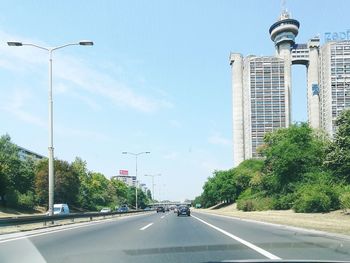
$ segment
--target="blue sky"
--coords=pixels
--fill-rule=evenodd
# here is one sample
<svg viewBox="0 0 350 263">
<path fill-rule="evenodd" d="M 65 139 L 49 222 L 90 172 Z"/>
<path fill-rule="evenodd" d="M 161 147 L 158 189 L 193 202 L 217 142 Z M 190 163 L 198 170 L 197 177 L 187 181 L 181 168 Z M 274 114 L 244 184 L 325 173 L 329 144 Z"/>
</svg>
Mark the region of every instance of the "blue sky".
<svg viewBox="0 0 350 263">
<path fill-rule="evenodd" d="M 87 161 L 89 169 L 103 173 L 108 177 L 117 174 L 120 169 L 126 169 L 134 174 L 134 160 L 131 156 L 121 155 L 122 151 L 138 152 L 151 151 L 149 155 L 139 156 L 139 180 L 151 187 L 151 180 L 142 174 L 163 174 L 156 179 L 155 198 L 181 200 L 199 195 L 203 184 L 215 169 L 229 169 L 232 165 L 232 142 L 231 79 L 228 58 L 231 51 L 244 54 L 274 55 L 274 47 L 267 30 L 276 20 L 282 8 L 279 0 L 251 1 L 225 0 L 217 1 L 157 0 L 129 1 L 5 1 L 1 3 L 0 32 L 0 75 L 1 85 L 0 108 L 0 134 L 8 133 L 17 144 L 47 156 L 48 135 L 47 122 L 48 109 L 47 100 L 48 85 L 47 56 L 43 51 L 28 47 L 7 47 L 6 41 L 15 40 L 47 46 L 55 46 L 89 38 L 96 44 L 92 47 L 73 46 L 54 52 L 54 136 L 55 156 L 72 162 L 76 155 Z M 323 41 L 324 32 L 346 31 L 349 27 L 348 13 L 350 1 L 315 1 L 289 0 L 286 6 L 301 24 L 297 43 L 303 43 L 318 33 Z M 293 71 L 293 121 L 306 121 L 306 73 L 304 67 L 296 67 Z"/>
</svg>

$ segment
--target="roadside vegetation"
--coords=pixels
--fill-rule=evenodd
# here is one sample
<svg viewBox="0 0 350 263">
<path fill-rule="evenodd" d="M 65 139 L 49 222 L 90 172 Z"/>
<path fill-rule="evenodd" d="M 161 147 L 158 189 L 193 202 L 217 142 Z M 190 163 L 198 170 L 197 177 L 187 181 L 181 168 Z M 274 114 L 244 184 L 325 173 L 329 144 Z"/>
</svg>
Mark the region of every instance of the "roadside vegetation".
<svg viewBox="0 0 350 263">
<path fill-rule="evenodd" d="M 55 174 L 55 203 L 66 203 L 75 210 L 86 211 L 94 211 L 99 210 L 103 207 L 109 207 L 113 209 L 117 206 L 126 204 L 130 207 L 134 207 L 135 203 L 135 187 L 129 187 L 123 182 L 113 179 L 108 179 L 100 173 L 87 170 L 87 163 L 77 156 L 72 163 L 65 161 L 56 159 L 54 162 Z M 0 137 L 0 207 L 24 210 L 33 210 L 37 207 L 45 207 L 47 210 L 48 198 L 48 160 L 46 159 L 37 162 L 30 158 L 22 159 L 19 155 L 19 149 L 11 140 L 10 135 L 4 135 Z M 151 199 L 151 193 L 148 189 L 146 193 L 140 190 L 138 192 L 138 203 L 140 208 L 145 208 Z"/>
<path fill-rule="evenodd" d="M 226 171 L 215 171 L 203 186 L 203 193 L 195 199 L 194 204 L 198 203 L 205 207 L 209 207 L 219 203 L 237 203 L 237 209 L 245 211 L 278 210 L 292 209 L 296 212 L 327 212 L 338 209 L 350 209 L 350 110 L 344 110 L 336 121 L 337 131 L 332 140 L 321 131 L 312 129 L 305 123 L 295 124 L 287 128 L 279 129 L 265 135 L 263 144 L 259 151 L 261 158 L 246 160 L 236 167 Z"/>
</svg>

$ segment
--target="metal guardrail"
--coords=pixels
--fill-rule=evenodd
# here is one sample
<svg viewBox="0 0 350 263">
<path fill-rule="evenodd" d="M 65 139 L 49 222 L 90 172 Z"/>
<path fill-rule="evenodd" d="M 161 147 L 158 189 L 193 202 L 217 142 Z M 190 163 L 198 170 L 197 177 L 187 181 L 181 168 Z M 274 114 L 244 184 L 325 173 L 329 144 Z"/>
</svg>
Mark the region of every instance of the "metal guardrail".
<svg viewBox="0 0 350 263">
<path fill-rule="evenodd" d="M 150 212 L 152 211 L 136 210 L 125 212 L 109 212 L 105 213 L 97 212 L 77 213 L 73 213 L 65 215 L 56 215 L 50 216 L 46 215 L 26 216 L 12 217 L 0 218 L 0 227 L 11 226 L 21 225 L 35 223 L 42 223 L 45 225 L 49 223 L 53 224 L 56 221 L 71 219 L 74 223 L 74 219 L 85 218 L 90 218 L 90 221 L 92 221 L 94 217 L 101 217 L 130 214 L 145 212 Z"/>
</svg>

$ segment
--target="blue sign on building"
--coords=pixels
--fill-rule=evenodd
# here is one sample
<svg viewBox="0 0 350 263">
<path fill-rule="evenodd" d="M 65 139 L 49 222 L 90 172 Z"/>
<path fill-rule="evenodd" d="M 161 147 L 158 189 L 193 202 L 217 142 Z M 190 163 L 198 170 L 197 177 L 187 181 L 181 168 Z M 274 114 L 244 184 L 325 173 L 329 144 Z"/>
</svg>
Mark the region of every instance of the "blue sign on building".
<svg viewBox="0 0 350 263">
<path fill-rule="evenodd" d="M 312 95 L 314 96 L 315 95 L 319 95 L 319 86 L 316 84 L 312 84 Z"/>
<path fill-rule="evenodd" d="M 325 42 L 332 41 L 349 40 L 350 40 L 350 29 L 346 30 L 348 31 L 340 32 L 326 32 L 325 35 Z"/>
</svg>

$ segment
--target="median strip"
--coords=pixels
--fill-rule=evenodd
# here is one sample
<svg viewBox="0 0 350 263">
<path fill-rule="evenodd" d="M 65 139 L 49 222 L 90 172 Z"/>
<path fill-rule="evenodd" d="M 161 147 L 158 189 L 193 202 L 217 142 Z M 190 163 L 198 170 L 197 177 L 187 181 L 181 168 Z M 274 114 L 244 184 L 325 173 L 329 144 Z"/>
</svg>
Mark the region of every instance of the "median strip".
<svg viewBox="0 0 350 263">
<path fill-rule="evenodd" d="M 262 255 L 270 259 L 277 259 L 277 260 L 281 259 L 281 258 L 255 245 L 236 236 L 226 231 L 207 222 L 193 215 L 192 216 L 192 217 L 203 223 L 212 228 L 233 239 L 250 248 Z"/>
<path fill-rule="evenodd" d="M 140 230 L 142 231 L 146 229 L 152 225 L 154 224 L 152 223 L 149 224 L 139 229 Z"/>
</svg>

